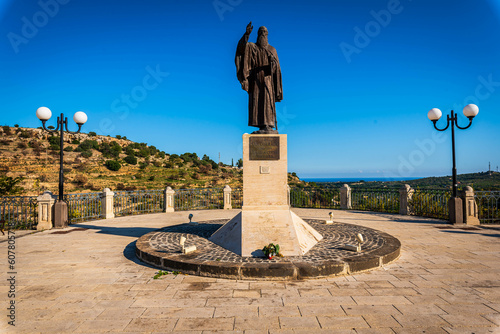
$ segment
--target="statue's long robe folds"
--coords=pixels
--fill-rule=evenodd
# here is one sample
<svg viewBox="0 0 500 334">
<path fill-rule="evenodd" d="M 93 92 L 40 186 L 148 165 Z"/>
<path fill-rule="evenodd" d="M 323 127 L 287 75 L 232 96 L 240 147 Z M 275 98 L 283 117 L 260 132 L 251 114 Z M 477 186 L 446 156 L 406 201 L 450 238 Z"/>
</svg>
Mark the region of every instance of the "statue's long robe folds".
<svg viewBox="0 0 500 334">
<path fill-rule="evenodd" d="M 237 77 L 241 84 L 243 89 L 249 93 L 249 117 L 248 126 L 263 127 L 268 126 L 272 128 L 276 126 L 276 117 L 275 102 L 281 101 L 283 97 L 281 74 L 279 62 L 276 49 L 269 44 L 265 47 L 261 47 L 256 44 L 248 42 L 249 35 L 245 33 L 238 43 L 235 60 L 237 71 Z"/>
</svg>

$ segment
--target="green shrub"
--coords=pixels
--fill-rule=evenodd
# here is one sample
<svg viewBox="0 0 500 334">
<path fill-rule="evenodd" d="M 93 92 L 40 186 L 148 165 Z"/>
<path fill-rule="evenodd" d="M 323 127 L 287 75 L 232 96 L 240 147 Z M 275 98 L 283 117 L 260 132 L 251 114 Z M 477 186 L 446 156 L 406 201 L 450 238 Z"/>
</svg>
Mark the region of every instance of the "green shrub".
<svg viewBox="0 0 500 334">
<path fill-rule="evenodd" d="M 68 152 L 72 152 L 73 151 L 73 147 L 71 146 L 66 146 L 65 148 L 64 146 L 64 151 Z"/>
<path fill-rule="evenodd" d="M 135 154 L 140 157 L 147 158 L 149 157 L 150 153 L 149 149 L 145 148 L 142 148 Z"/>
<path fill-rule="evenodd" d="M 49 147 L 49 149 L 55 151 L 59 151 L 60 149 L 60 148 L 59 144 L 51 144 Z"/>
<path fill-rule="evenodd" d="M 88 133 L 88 136 L 93 137 L 97 135 L 96 132 L 91 131 L 91 132 Z"/>
<path fill-rule="evenodd" d="M 49 144 L 54 145 L 59 145 L 60 143 L 60 137 L 56 136 L 52 136 L 48 138 Z"/>
<path fill-rule="evenodd" d="M 108 160 L 105 162 L 105 166 L 110 170 L 113 171 L 117 171 L 121 168 L 121 164 L 117 161 L 113 160 Z"/>
<path fill-rule="evenodd" d="M 125 150 L 125 154 L 132 156 L 135 156 L 135 150 L 130 145 L 126 147 Z"/>
<path fill-rule="evenodd" d="M 93 149 L 98 150 L 99 148 L 98 142 L 95 140 L 85 140 L 78 146 L 78 150 L 75 151 L 85 151 Z"/>
<path fill-rule="evenodd" d="M 136 165 L 137 163 L 137 159 L 136 157 L 132 155 L 129 155 L 124 158 L 124 160 L 125 162 L 132 165 Z"/>
<path fill-rule="evenodd" d="M 21 133 L 19 135 L 20 138 L 31 138 L 32 136 L 30 132 L 28 131 L 21 131 Z"/>
<path fill-rule="evenodd" d="M 93 153 L 91 153 L 93 152 L 89 150 L 87 151 L 81 151 L 80 155 L 82 156 L 80 157 L 87 158 L 91 157 Z"/>
</svg>

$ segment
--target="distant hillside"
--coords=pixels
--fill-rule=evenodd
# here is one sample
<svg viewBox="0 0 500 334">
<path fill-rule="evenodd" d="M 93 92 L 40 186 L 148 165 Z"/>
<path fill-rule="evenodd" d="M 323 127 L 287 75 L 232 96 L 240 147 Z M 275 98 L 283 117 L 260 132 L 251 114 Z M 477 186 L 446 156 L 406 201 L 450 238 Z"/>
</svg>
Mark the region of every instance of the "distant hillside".
<svg viewBox="0 0 500 334">
<path fill-rule="evenodd" d="M 173 188 L 222 187 L 227 184 L 233 188 L 242 186 L 242 169 L 235 166 L 219 165 L 206 155 L 199 157 L 196 153 L 170 154 L 159 150 L 154 146 L 143 143 L 136 143 L 118 135 L 114 138 L 91 133 L 70 134 L 64 133 L 64 144 L 65 193 L 76 193 L 102 190 L 106 187 L 116 190 L 160 189 L 169 186 Z M 0 130 L 0 178 L 19 177 L 24 178 L 19 184 L 18 195 L 37 195 L 46 190 L 58 193 L 60 138 L 40 129 L 3 126 Z M 295 176 L 289 175 L 290 185 L 305 184 Z"/>
<path fill-rule="evenodd" d="M 492 173 L 486 172 L 463 174 L 456 175 L 459 188 L 467 186 L 470 186 L 476 190 L 500 190 L 500 172 L 490 172 Z M 441 188 L 451 187 L 452 180 L 452 176 L 447 176 L 443 177 L 432 177 L 419 179 L 406 182 L 413 187 L 428 188 Z"/>
<path fill-rule="evenodd" d="M 446 176 L 442 177 L 431 177 L 405 181 L 374 181 L 366 182 L 362 181 L 347 183 L 351 186 L 354 186 L 358 188 L 399 188 L 404 184 L 409 184 L 412 188 L 431 189 L 451 189 L 452 181 L 452 176 Z M 479 173 L 461 174 L 457 176 L 457 180 L 459 189 L 466 186 L 470 186 L 477 190 L 500 190 L 500 172 L 481 172 Z M 328 187 L 341 187 L 345 182 L 334 182 L 330 183 L 318 183 L 319 186 Z"/>
</svg>

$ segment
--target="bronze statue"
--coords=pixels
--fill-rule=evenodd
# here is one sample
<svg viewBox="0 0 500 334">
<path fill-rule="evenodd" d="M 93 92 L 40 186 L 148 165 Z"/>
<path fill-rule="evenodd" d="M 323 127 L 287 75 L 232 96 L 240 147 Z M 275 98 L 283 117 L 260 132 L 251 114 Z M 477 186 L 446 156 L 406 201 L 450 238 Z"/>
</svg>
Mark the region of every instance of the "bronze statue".
<svg viewBox="0 0 500 334">
<path fill-rule="evenodd" d="M 267 28 L 263 26 L 259 28 L 257 40 L 256 44 L 247 42 L 253 29 L 251 21 L 247 26 L 245 33 L 238 43 L 235 60 L 237 71 L 237 77 L 241 84 L 243 90 L 247 91 L 249 95 L 249 126 L 259 127 L 258 131 L 252 132 L 255 134 L 261 134 L 278 133 L 276 115 L 275 102 L 281 101 L 283 96 L 282 87 L 281 72 L 277 53 L 275 48 L 268 44 L 268 33 Z"/>
</svg>

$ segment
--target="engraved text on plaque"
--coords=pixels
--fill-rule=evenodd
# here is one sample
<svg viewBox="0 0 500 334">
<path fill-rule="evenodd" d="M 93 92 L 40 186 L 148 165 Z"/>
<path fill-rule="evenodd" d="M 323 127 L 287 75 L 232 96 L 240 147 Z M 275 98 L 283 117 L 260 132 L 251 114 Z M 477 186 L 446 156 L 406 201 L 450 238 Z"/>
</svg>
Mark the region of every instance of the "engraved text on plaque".
<svg viewBox="0 0 500 334">
<path fill-rule="evenodd" d="M 258 136 L 253 136 L 249 138 L 249 160 L 280 160 L 280 144 L 279 137 L 269 136 L 262 137 Z"/>
</svg>

